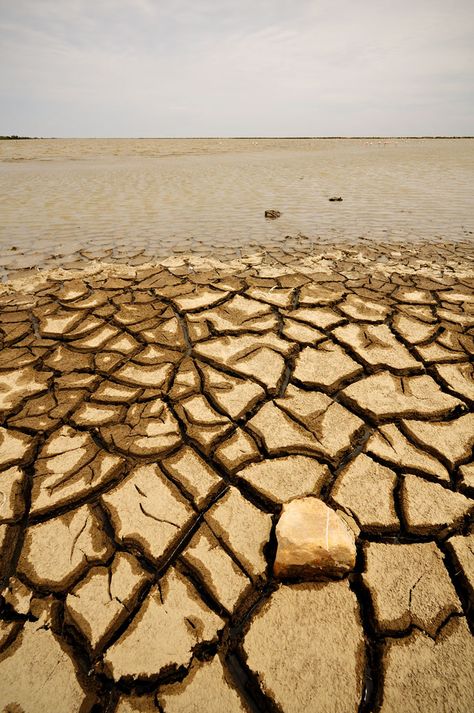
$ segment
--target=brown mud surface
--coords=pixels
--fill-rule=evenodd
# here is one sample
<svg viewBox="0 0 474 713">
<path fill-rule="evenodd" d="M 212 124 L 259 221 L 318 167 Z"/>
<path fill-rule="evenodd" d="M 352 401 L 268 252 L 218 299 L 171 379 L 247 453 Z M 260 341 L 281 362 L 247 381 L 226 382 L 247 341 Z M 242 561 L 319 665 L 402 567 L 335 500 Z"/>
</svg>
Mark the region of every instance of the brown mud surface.
<svg viewBox="0 0 474 713">
<path fill-rule="evenodd" d="M 474 255 L 471 243 L 309 247 L 297 238 L 294 243 L 226 259 L 182 255 L 142 265 L 81 258 L 68 265 L 42 271 L 12 271 L 0 291 L 0 704 L 3 711 L 138 713 L 374 712 L 467 713 L 474 709 L 474 531 L 472 523 L 474 508 Z M 355 566 L 329 579 L 277 581 L 273 572 L 277 543 L 275 530 L 284 502 L 310 495 L 321 499 L 351 526 L 356 548 Z"/>
</svg>

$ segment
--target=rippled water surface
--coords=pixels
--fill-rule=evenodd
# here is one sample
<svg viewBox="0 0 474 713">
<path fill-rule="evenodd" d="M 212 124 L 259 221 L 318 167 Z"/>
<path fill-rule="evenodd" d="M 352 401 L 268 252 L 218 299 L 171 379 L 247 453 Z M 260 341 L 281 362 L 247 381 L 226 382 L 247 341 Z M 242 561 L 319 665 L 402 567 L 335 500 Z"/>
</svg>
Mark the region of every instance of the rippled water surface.
<svg viewBox="0 0 474 713">
<path fill-rule="evenodd" d="M 474 183 L 474 140 L 392 139 L 388 140 L 300 139 L 251 139 L 44 140 L 0 142 L 0 258 L 4 267 L 40 263 L 52 255 L 66 255 L 82 249 L 98 251 L 116 250 L 133 255 L 141 251 L 157 256 L 175 249 L 211 250 L 244 248 L 251 244 L 284 243 L 285 236 L 301 233 L 316 241 L 355 241 L 361 237 L 379 239 L 471 239 L 474 228 L 474 203 L 471 196 Z M 281 210 L 282 217 L 272 222 L 264 218 L 265 209 Z M 329 202 L 330 196 L 342 196 L 343 202 Z"/>
</svg>

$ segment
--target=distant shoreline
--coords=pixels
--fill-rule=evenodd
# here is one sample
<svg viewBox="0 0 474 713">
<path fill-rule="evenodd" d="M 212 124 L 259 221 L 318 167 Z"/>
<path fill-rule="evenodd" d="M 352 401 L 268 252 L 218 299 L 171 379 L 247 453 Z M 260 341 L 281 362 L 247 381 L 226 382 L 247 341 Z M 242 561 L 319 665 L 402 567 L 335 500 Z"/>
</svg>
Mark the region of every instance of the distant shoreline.
<svg viewBox="0 0 474 713">
<path fill-rule="evenodd" d="M 389 140 L 397 139 L 410 140 L 428 139 L 435 140 L 457 140 L 474 139 L 474 135 L 469 135 L 465 136 L 459 135 L 434 135 L 400 136 L 198 136 L 176 137 L 171 136 L 159 137 L 69 137 L 35 137 L 10 135 L 12 136 L 0 136 L 0 141 L 21 140 L 113 140 L 117 141 L 124 140 L 232 140 L 303 140 Z"/>
</svg>

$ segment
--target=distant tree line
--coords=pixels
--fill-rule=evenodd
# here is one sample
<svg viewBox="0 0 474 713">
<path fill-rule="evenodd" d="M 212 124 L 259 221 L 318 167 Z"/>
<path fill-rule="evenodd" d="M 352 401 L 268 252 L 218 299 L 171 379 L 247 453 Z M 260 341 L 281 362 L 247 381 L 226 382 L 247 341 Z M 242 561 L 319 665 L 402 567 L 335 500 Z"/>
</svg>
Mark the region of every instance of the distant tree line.
<svg viewBox="0 0 474 713">
<path fill-rule="evenodd" d="M 24 136 L 13 135 L 10 135 L 6 136 L 0 136 L 0 140 L 28 140 L 33 138 L 34 137 Z"/>
</svg>

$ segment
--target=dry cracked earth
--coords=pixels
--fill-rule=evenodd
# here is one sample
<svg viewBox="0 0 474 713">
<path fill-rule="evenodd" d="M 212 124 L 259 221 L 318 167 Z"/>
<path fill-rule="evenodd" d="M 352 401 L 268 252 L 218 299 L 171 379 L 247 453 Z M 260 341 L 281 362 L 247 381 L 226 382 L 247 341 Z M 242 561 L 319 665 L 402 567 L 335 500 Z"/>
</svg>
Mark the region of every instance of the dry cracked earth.
<svg viewBox="0 0 474 713">
<path fill-rule="evenodd" d="M 27 294 L 7 290 L 0 298 L 0 541 L 1 563 L 0 636 L 0 702 L 7 713 L 77 712 L 139 713 L 366 712 L 462 713 L 474 710 L 474 536 L 471 522 L 474 505 L 474 375 L 474 273 L 406 261 L 402 270 L 369 259 L 273 263 L 256 260 L 229 267 L 217 262 L 196 268 L 182 258 L 147 269 L 46 279 Z M 350 573 L 311 581 L 277 579 L 273 567 L 277 545 L 275 530 L 283 504 L 305 495 L 324 501 L 353 531 L 358 554 Z"/>
</svg>

